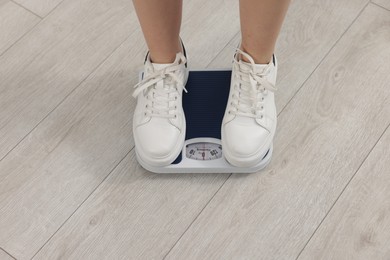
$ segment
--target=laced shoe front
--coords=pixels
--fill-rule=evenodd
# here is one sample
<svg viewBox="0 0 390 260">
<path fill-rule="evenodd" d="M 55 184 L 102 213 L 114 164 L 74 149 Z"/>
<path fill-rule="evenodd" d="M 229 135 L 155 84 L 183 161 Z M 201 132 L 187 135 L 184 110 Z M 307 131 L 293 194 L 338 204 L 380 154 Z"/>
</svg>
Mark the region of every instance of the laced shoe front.
<svg viewBox="0 0 390 260">
<path fill-rule="evenodd" d="M 231 84 L 229 98 L 222 124 L 221 135 L 222 133 L 222 145 L 225 157 L 232 165 L 240 167 L 252 167 L 260 163 L 262 159 L 268 151 L 272 143 L 276 128 L 277 117 L 274 99 L 275 85 L 277 69 L 276 59 L 273 55 L 272 61 L 268 64 L 256 64 L 251 56 L 237 47 L 233 60 L 233 64 Z M 238 54 L 245 56 L 250 62 L 248 63 L 238 59 Z"/>
<path fill-rule="evenodd" d="M 134 86 L 135 90 L 133 94 L 137 101 L 133 119 L 133 132 L 137 156 L 144 162 L 153 166 L 165 166 L 171 164 L 177 157 L 183 147 L 186 128 L 186 124 L 184 112 L 182 106 L 182 96 L 183 90 L 186 91 L 185 86 L 188 78 L 187 59 L 184 52 L 177 53 L 174 63 L 166 64 L 152 63 L 150 59 L 150 53 L 148 52 L 145 62 L 143 79 Z"/>
</svg>

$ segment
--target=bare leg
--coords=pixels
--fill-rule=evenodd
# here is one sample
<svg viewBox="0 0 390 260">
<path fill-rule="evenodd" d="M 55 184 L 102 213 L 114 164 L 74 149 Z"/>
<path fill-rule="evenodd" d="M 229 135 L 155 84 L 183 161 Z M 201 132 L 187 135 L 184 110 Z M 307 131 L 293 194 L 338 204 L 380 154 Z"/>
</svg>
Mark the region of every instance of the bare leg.
<svg viewBox="0 0 390 260">
<path fill-rule="evenodd" d="M 290 2 L 290 0 L 240 0 L 239 7 L 240 5 L 240 18 L 242 39 L 240 49 L 249 54 L 254 59 L 255 63 L 262 64 L 270 63 L 277 39 L 279 33 L 285 16 Z M 245 57 L 241 57 L 242 60 L 249 62 Z"/>
<path fill-rule="evenodd" d="M 179 37 L 182 17 L 182 0 L 132 0 L 142 29 L 150 53 L 150 57 L 153 63 L 172 63 L 175 59 L 176 53 L 183 51 Z"/>
</svg>

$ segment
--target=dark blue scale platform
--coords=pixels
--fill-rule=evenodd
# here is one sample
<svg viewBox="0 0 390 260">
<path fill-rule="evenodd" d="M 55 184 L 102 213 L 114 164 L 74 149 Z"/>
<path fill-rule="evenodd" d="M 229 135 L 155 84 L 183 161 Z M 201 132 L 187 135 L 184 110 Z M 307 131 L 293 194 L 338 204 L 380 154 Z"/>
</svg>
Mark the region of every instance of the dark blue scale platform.
<svg viewBox="0 0 390 260">
<path fill-rule="evenodd" d="M 190 71 L 188 80 L 186 86 L 188 93 L 183 92 L 183 107 L 186 119 L 186 140 L 203 137 L 221 139 L 221 126 L 227 102 L 229 95 L 232 70 L 209 70 L 207 71 Z M 171 164 L 179 164 L 182 158 L 182 154 L 180 154 L 176 160 Z"/>
</svg>

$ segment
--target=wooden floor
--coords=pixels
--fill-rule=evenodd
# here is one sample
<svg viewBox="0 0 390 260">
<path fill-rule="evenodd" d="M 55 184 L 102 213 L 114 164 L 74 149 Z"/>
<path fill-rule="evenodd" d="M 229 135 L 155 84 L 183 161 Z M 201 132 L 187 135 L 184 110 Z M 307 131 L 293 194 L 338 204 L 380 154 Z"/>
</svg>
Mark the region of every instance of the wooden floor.
<svg viewBox="0 0 390 260">
<path fill-rule="evenodd" d="M 272 162 L 264 171 L 254 174 L 196 174 L 156 175 L 145 171 L 136 163 L 132 133 L 132 115 L 136 100 L 131 97 L 147 49 L 131 0 L 0 0 L 0 259 L 267 259 L 390 259 L 390 0 L 326 0 L 322 1 L 298 0 L 292 2 L 277 45 L 279 64 L 276 99 L 278 112 L 278 125 Z M 233 52 L 240 38 L 237 0 L 185 0 L 181 36 L 187 48 L 190 69 L 213 68 L 230 68 Z"/>
</svg>

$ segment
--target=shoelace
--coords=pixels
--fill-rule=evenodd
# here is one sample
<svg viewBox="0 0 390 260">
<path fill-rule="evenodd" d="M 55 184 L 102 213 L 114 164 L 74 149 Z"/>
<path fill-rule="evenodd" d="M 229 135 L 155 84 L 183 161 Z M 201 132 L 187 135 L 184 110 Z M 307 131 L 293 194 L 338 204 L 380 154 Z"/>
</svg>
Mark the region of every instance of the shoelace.
<svg viewBox="0 0 390 260">
<path fill-rule="evenodd" d="M 156 70 L 134 86 L 135 90 L 132 97 L 136 97 L 146 90 L 145 96 L 148 101 L 146 107 L 145 116 L 154 117 L 176 118 L 177 117 L 176 113 L 170 113 L 172 110 L 175 111 L 177 107 L 176 106 L 170 106 L 170 103 L 177 100 L 179 94 L 183 89 L 186 93 L 188 92 L 184 86 L 183 80 L 179 78 L 175 72 L 181 69 L 181 63 L 186 63 L 186 57 L 181 53 L 177 53 L 175 61 L 170 65 L 161 70 Z"/>
<path fill-rule="evenodd" d="M 265 77 L 268 73 L 272 65 L 270 64 L 260 73 L 255 73 L 254 67 L 255 63 L 252 57 L 238 48 L 236 48 L 236 51 L 247 57 L 251 64 L 249 71 L 243 71 L 240 67 L 239 63 L 234 57 L 234 64 L 237 77 L 237 85 L 234 89 L 232 105 L 235 109 L 228 112 L 231 114 L 254 118 L 263 118 L 264 101 L 267 91 L 276 91 L 277 89 L 274 85 L 269 82 Z"/>
</svg>

